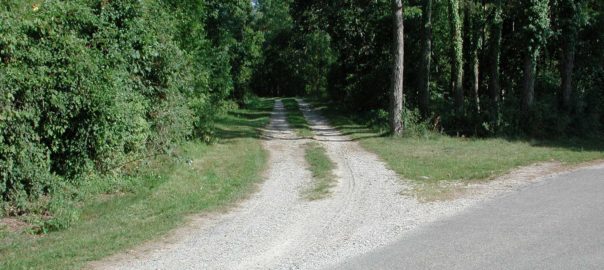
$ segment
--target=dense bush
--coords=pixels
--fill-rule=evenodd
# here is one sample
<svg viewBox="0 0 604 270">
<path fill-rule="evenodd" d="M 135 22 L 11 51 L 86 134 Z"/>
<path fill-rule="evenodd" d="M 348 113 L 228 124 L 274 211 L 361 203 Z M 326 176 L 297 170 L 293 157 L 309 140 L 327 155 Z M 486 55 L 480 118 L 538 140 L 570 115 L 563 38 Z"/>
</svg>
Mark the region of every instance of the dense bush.
<svg viewBox="0 0 604 270">
<path fill-rule="evenodd" d="M 92 176 L 119 173 L 122 166 L 154 154 L 168 152 L 174 145 L 194 136 L 210 142 L 213 136 L 213 119 L 235 86 L 244 87 L 249 79 L 249 71 L 233 70 L 233 58 L 248 68 L 244 55 L 254 55 L 254 49 L 214 43 L 207 37 L 208 21 L 211 16 L 207 6 L 218 5 L 220 1 L 118 0 L 56 0 L 34 2 L 4 1 L 0 7 L 0 195 L 4 214 L 21 214 L 33 211 L 50 211 L 57 216 L 61 216 L 57 202 L 70 201 L 63 193 L 68 186 L 76 186 Z M 40 197 L 49 195 L 46 204 L 40 205 Z M 219 25 L 211 28 L 222 33 L 224 27 Z"/>
</svg>

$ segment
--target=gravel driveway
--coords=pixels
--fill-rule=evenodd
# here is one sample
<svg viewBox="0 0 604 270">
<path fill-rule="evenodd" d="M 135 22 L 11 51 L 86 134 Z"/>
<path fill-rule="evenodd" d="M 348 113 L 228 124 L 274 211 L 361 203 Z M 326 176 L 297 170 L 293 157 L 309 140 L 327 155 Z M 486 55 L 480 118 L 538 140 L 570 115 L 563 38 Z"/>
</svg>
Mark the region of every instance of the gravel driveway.
<svg viewBox="0 0 604 270">
<path fill-rule="evenodd" d="M 257 193 L 228 213 L 199 217 L 183 228 L 177 230 L 165 239 L 107 259 L 94 264 L 94 268 L 107 269 L 319 269 L 337 265 L 346 260 L 392 243 L 417 227 L 457 213 L 487 198 L 496 196 L 506 191 L 518 189 L 530 181 L 542 167 L 534 166 L 507 177 L 484 184 L 474 186 L 471 195 L 448 202 L 419 203 L 414 197 L 403 195 L 410 187 L 391 170 L 375 155 L 368 152 L 330 126 L 324 118 L 314 111 L 302 100 L 297 101 L 316 135 L 313 139 L 325 147 L 330 158 L 335 162 L 338 181 L 329 197 L 319 201 L 306 201 L 300 193 L 311 182 L 311 175 L 306 167 L 303 144 L 310 140 L 298 138 L 286 123 L 286 113 L 282 103 L 278 99 L 269 125 L 264 132 L 264 145 L 269 153 L 269 167 L 264 175 L 266 179 Z"/>
</svg>

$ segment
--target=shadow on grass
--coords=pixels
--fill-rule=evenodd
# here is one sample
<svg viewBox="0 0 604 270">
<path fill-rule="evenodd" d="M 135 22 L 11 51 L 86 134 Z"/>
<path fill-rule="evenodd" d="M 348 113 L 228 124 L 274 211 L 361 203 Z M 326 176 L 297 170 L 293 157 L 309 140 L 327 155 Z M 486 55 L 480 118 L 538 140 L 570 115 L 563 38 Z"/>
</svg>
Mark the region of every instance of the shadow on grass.
<svg viewBox="0 0 604 270">
<path fill-rule="evenodd" d="M 287 116 L 287 120 L 291 128 L 298 130 L 305 130 L 309 131 L 310 127 L 306 119 L 303 115 L 297 102 L 294 98 L 286 98 L 281 100 L 282 101 L 288 113 Z"/>
<path fill-rule="evenodd" d="M 257 120 L 266 117 L 270 117 L 271 115 L 272 108 L 267 110 L 263 109 L 261 111 L 245 112 L 239 111 L 229 112 L 228 114 L 236 118 L 248 120 Z"/>
<path fill-rule="evenodd" d="M 574 137 L 569 137 L 553 139 L 539 140 L 528 138 L 501 138 L 507 141 L 512 142 L 522 142 L 530 144 L 532 146 L 537 147 L 558 148 L 576 152 L 604 152 L 604 135 L 596 135 L 598 136 Z"/>
<path fill-rule="evenodd" d="M 315 99 L 311 99 L 311 103 L 316 110 L 327 117 L 334 126 L 341 131 L 343 135 L 347 135 L 352 137 L 353 141 L 357 141 L 374 138 L 381 138 L 391 136 L 386 132 L 380 131 L 378 128 L 354 119 L 354 114 L 351 115 L 338 108 L 334 107 L 327 103 Z M 604 134 L 600 134 L 582 137 L 565 137 L 554 139 L 545 139 L 539 140 L 532 138 L 526 138 L 520 137 L 514 138 L 498 136 L 486 138 L 487 139 L 501 139 L 510 142 L 520 142 L 527 143 L 535 147 L 557 148 L 577 152 L 604 152 Z M 471 137 L 469 139 L 481 139 Z"/>
<path fill-rule="evenodd" d="M 232 111 L 223 116 L 219 117 L 216 123 L 215 135 L 218 139 L 227 140 L 241 138 L 260 138 L 261 133 L 260 129 L 266 126 L 270 119 L 274 104 L 274 100 L 270 99 L 262 99 L 253 101 L 245 108 Z"/>
<path fill-rule="evenodd" d="M 367 124 L 356 123 L 352 123 L 352 120 L 346 117 L 344 117 L 331 110 L 324 109 L 319 111 L 319 112 L 327 117 L 336 130 L 339 130 L 341 135 L 350 136 L 352 141 L 357 141 L 374 138 L 378 138 L 389 137 L 389 134 L 387 132 L 383 132 L 376 129 Z"/>
</svg>

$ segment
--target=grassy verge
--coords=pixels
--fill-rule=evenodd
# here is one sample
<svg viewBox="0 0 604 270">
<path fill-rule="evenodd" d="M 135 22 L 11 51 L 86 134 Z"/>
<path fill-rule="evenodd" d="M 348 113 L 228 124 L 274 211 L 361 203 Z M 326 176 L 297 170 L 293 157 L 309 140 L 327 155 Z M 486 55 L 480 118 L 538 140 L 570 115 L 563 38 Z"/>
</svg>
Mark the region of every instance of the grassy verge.
<svg viewBox="0 0 604 270">
<path fill-rule="evenodd" d="M 310 128 L 308 123 L 300 110 L 299 105 L 294 98 L 286 98 L 282 100 L 284 105 L 287 111 L 287 120 L 289 124 L 296 132 L 300 137 L 306 138 L 310 138 L 314 135 Z"/>
<path fill-rule="evenodd" d="M 506 173 L 520 166 L 525 166 L 540 162 L 557 161 L 567 164 L 575 164 L 604 158 L 604 142 L 601 138 L 587 139 L 572 139 L 553 141 L 514 140 L 499 138 L 478 139 L 474 138 L 459 138 L 436 134 L 430 134 L 420 138 L 414 137 L 392 138 L 372 129 L 333 109 L 329 109 L 323 104 L 315 103 L 337 128 L 357 141 L 366 149 L 379 155 L 390 167 L 404 178 L 423 183 L 437 182 L 447 180 L 480 180 L 489 179 Z"/>
<path fill-rule="evenodd" d="M 324 198 L 328 196 L 330 192 L 330 188 L 333 186 L 336 179 L 332 172 L 335 167 L 334 163 L 329 158 L 326 153 L 326 150 L 318 143 L 312 142 L 305 145 L 305 158 L 309 166 L 313 176 L 313 181 L 310 187 L 304 191 L 304 197 L 309 200 L 316 200 Z"/>
<path fill-rule="evenodd" d="M 209 146 L 202 143 L 190 143 L 181 147 L 178 160 L 172 157 L 160 157 L 151 161 L 142 169 L 144 173 L 136 178 L 128 192 L 100 195 L 83 202 L 81 206 L 82 215 L 78 223 L 66 230 L 37 236 L 0 230 L 0 269 L 81 269 L 87 262 L 101 258 L 132 247 L 145 241 L 159 237 L 184 222 L 188 215 L 220 209 L 246 196 L 261 179 L 260 175 L 265 165 L 266 155 L 259 141 L 257 128 L 267 125 L 273 104 L 272 100 L 260 100 L 252 104 L 249 109 L 235 111 L 220 119 L 218 123 L 218 132 L 219 142 Z"/>
</svg>

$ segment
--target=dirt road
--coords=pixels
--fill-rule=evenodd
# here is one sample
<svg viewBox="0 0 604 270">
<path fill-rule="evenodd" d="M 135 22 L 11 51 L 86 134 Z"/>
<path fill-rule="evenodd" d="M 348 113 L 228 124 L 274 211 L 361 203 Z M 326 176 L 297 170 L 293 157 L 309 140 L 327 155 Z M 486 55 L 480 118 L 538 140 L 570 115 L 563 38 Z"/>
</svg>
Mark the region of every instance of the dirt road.
<svg viewBox="0 0 604 270">
<path fill-rule="evenodd" d="M 447 202 L 421 203 L 411 196 L 401 195 L 410 187 L 373 154 L 368 152 L 333 128 L 303 101 L 299 100 L 303 112 L 316 135 L 313 139 L 325 147 L 329 156 L 336 164 L 337 183 L 329 197 L 318 201 L 307 201 L 300 194 L 309 184 L 312 177 L 305 164 L 303 144 L 309 139 L 299 139 L 286 123 L 286 113 L 281 101 L 276 102 L 270 124 L 264 132 L 264 145 L 270 155 L 266 178 L 256 194 L 228 213 L 209 217 L 200 217 L 184 228 L 178 230 L 166 239 L 142 247 L 134 251 L 109 258 L 95 265 L 102 269 L 318 269 L 334 266 L 346 260 L 394 242 L 418 226 L 458 213 L 482 200 L 522 186 L 532 177 L 531 171 L 514 176 L 514 180 L 503 179 L 476 187 L 476 191 L 470 196 Z"/>
</svg>

